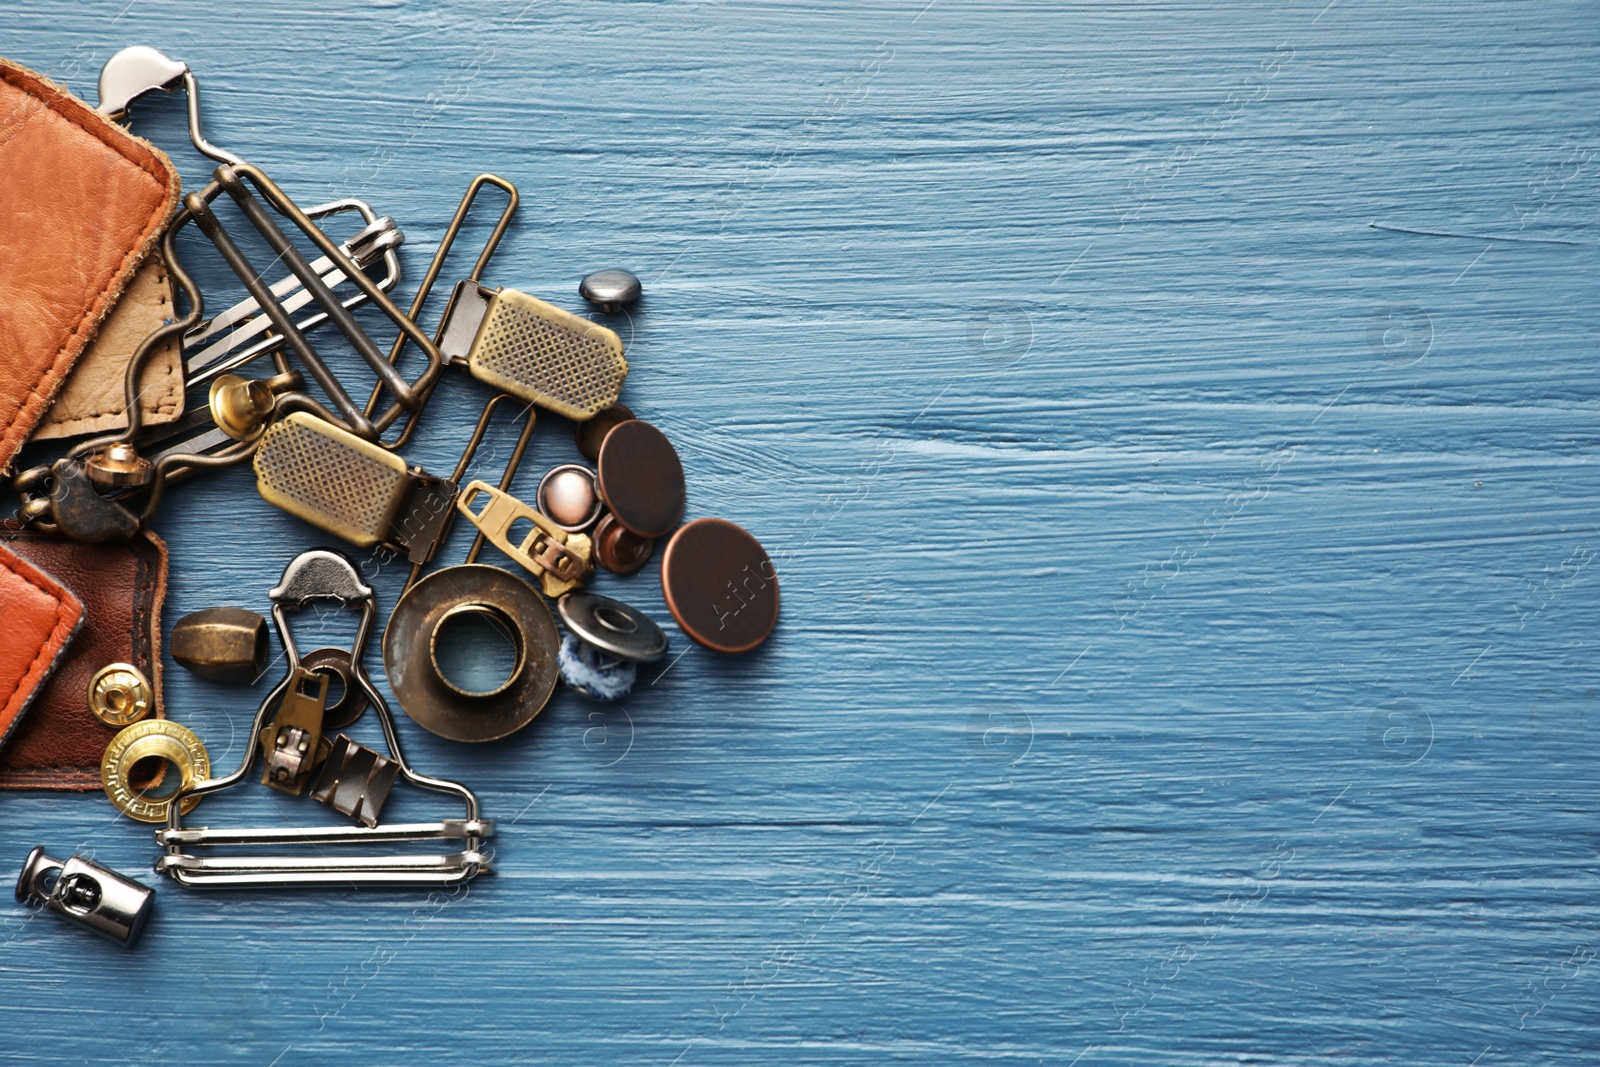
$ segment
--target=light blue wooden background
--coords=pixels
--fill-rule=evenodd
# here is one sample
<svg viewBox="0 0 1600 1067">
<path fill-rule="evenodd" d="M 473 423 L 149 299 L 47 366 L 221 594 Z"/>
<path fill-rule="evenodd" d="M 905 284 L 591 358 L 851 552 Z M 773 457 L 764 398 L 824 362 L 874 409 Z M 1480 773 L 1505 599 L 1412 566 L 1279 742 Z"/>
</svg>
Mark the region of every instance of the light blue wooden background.
<svg viewBox="0 0 1600 1067">
<path fill-rule="evenodd" d="M 676 440 L 690 481 L 690 512 L 744 522 L 780 561 L 783 621 L 762 653 L 729 660 L 697 648 L 611 713 L 563 693 L 532 728 L 499 746 L 454 746 L 400 721 L 416 765 L 471 782 L 498 823 L 499 872 L 452 901 L 405 893 L 191 893 L 160 882 L 158 920 L 130 955 L 17 908 L 0 925 L 0 1059 L 15 1063 L 572 1063 L 1522 1064 L 1597 1061 L 1600 931 L 1596 924 L 1596 506 L 1600 24 L 1594 3 L 1022 4 L 515 3 L 63 4 L 12 0 L 0 52 L 90 92 L 103 59 L 129 42 L 162 46 L 200 73 L 211 137 L 265 167 L 303 203 L 359 194 L 402 221 L 414 280 L 470 176 L 491 169 L 520 182 L 526 207 L 488 277 L 581 309 L 574 287 L 588 270 L 625 265 L 645 279 L 624 399 Z M 215 601 L 259 606 L 289 556 L 323 538 L 258 501 L 243 469 L 176 491 L 158 526 L 173 548 L 169 622 Z M 100 795 L 5 795 L 0 855 L 81 850 L 154 883 L 149 829 L 117 818 Z M 231 767 L 258 694 L 196 682 L 169 664 L 168 708 Z M 455 379 L 440 393 L 411 459 L 447 470 L 482 389 Z M 301 819 L 308 809 L 250 790 L 201 809 L 213 825 Z M 136 128 L 175 152 L 192 186 L 209 170 L 182 142 L 179 101 L 141 105 Z M 599 587 L 665 616 L 653 567 Z M 566 424 L 549 418 L 527 477 L 572 454 Z M 402 577 L 392 568 L 378 582 L 386 610 Z"/>
</svg>

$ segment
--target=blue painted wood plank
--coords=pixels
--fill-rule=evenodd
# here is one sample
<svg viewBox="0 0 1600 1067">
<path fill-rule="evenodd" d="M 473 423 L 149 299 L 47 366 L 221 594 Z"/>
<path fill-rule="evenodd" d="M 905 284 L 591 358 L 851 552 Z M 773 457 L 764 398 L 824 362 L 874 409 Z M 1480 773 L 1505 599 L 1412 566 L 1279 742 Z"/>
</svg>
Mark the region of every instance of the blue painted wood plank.
<svg viewBox="0 0 1600 1067">
<path fill-rule="evenodd" d="M 526 206 L 487 276 L 581 310 L 574 287 L 587 270 L 627 265 L 648 293 L 630 328 L 627 402 L 677 442 L 690 484 L 689 516 L 724 515 L 754 530 L 780 563 L 784 618 L 767 648 L 734 660 L 693 649 L 612 711 L 561 694 L 535 725 L 500 746 L 454 746 L 401 722 L 416 766 L 470 781 L 499 825 L 497 873 L 451 899 L 423 894 L 194 894 L 160 883 L 160 914 L 139 951 L 124 955 L 19 909 L 0 921 L 5 1061 L 857 1063 L 1595 1063 L 1597 745 L 1595 453 L 1600 51 L 1593 4 L 1092 5 L 908 3 L 282 4 L 200 10 L 167 1 L 76 7 L 24 0 L 9 11 L 2 52 L 88 92 L 105 56 L 138 41 L 181 55 L 201 74 L 211 138 L 264 166 L 303 202 L 359 194 L 402 222 L 415 279 L 472 174 L 491 169 L 520 183 Z M 321 538 L 255 498 L 246 470 L 183 485 L 159 520 L 175 566 L 167 620 L 216 601 L 259 605 L 288 557 Z M 86 849 L 121 870 L 147 872 L 153 844 L 97 796 L 7 795 L 0 854 Z M 225 766 L 237 760 L 255 698 L 170 671 L 169 703 Z M 448 470 L 483 390 L 453 379 L 434 402 L 410 459 Z M 137 128 L 174 151 L 191 185 L 208 169 L 184 145 L 179 103 L 140 106 Z M 207 821 L 297 819 L 304 809 L 256 790 L 207 803 Z M 563 421 L 546 418 L 520 489 L 572 451 Z M 598 586 L 666 618 L 653 567 Z M 227 280 L 195 245 L 196 272 L 220 293 Z M 404 576 L 388 566 L 376 582 L 391 606 Z"/>
</svg>

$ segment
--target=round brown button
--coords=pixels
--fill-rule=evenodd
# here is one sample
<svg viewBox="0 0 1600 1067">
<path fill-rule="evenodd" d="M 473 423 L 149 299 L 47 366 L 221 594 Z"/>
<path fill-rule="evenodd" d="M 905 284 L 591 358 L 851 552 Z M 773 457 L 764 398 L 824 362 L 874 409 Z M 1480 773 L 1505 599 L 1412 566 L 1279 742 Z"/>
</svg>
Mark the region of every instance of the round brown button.
<svg viewBox="0 0 1600 1067">
<path fill-rule="evenodd" d="M 651 538 L 666 536 L 679 523 L 685 503 L 685 483 L 681 462 L 670 441 L 654 426 L 636 419 L 617 423 L 606 436 L 598 458 L 598 485 L 600 493 L 618 523 L 636 535 Z"/>
<path fill-rule="evenodd" d="M 598 460 L 600 450 L 606 436 L 618 423 L 634 419 L 633 413 L 624 405 L 616 404 L 602 410 L 590 418 L 578 423 L 575 430 L 575 440 L 580 453 L 592 462 Z"/>
<path fill-rule="evenodd" d="M 765 550 L 753 536 L 732 522 L 707 517 L 684 525 L 670 540 L 663 554 L 661 577 L 666 605 L 680 626 L 693 640 L 715 651 L 735 653 L 751 650 L 765 640 L 776 624 L 779 610 L 779 591 L 775 570 Z"/>
<path fill-rule="evenodd" d="M 654 540 L 635 535 L 617 523 L 612 515 L 606 514 L 600 520 L 593 533 L 593 545 L 597 562 L 603 568 L 614 573 L 627 574 L 637 571 L 647 562 L 653 552 Z"/>
</svg>

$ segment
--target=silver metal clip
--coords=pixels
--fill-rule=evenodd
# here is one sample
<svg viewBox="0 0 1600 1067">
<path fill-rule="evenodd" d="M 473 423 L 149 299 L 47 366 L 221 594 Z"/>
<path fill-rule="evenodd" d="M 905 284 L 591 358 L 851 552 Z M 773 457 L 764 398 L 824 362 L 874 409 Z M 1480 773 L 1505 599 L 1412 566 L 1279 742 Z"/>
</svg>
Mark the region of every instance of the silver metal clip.
<svg viewBox="0 0 1600 1067">
<path fill-rule="evenodd" d="M 312 549 L 294 558 L 270 595 L 273 616 L 289 661 L 289 675 L 265 698 L 257 712 L 250 736 L 260 737 L 270 710 L 276 707 L 302 665 L 285 613 L 324 602 L 361 613 L 350 654 L 352 680 L 375 709 L 388 752 L 376 754 L 364 783 L 360 779 L 361 760 L 352 761 L 348 746 L 330 774 L 326 765 L 315 792 L 331 791 L 335 808 L 360 819 L 364 826 L 265 828 L 232 830 L 182 826 L 181 798 L 223 791 L 245 780 L 261 747 L 250 745 L 240 766 L 228 776 L 199 781 L 173 798 L 166 827 L 155 834 L 164 851 L 155 868 L 183 885 L 198 888 L 381 885 L 448 885 L 464 882 L 490 869 L 490 856 L 482 844 L 493 832 L 493 823 L 480 817 L 477 798 L 464 784 L 417 774 L 405 761 L 392 713 L 363 667 L 363 652 L 376 615 L 375 597 L 347 556 L 329 549 Z M 458 852 L 430 855 L 262 855 L 222 858 L 196 856 L 185 850 L 240 845 L 355 845 L 406 841 L 459 841 Z M 452 795 L 464 803 L 464 818 L 425 823 L 378 825 L 377 814 L 388 791 L 380 779 L 386 773 L 419 788 Z"/>
</svg>

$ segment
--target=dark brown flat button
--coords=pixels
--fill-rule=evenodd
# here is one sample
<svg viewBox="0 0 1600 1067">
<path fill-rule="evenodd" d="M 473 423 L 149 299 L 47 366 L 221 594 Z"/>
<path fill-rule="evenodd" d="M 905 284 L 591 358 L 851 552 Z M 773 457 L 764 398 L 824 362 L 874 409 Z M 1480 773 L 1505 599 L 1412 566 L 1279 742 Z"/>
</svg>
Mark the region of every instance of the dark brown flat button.
<svg viewBox="0 0 1600 1067">
<path fill-rule="evenodd" d="M 575 431 L 575 441 L 580 453 L 592 462 L 598 460 L 600 450 L 606 436 L 618 423 L 635 419 L 634 414 L 624 405 L 616 404 L 602 410 L 592 417 L 577 424 Z"/>
<path fill-rule="evenodd" d="M 598 458 L 598 485 L 601 495 L 618 523 L 636 535 L 652 538 L 665 536 L 678 525 L 685 503 L 685 486 L 683 470 L 677 453 L 665 435 L 648 423 L 636 419 L 619 423 L 607 434 Z"/>
<path fill-rule="evenodd" d="M 765 640 L 776 624 L 779 610 L 779 589 L 774 567 L 759 542 L 744 529 L 726 520 L 705 517 L 685 525 L 670 540 L 663 554 L 661 577 L 666 605 L 680 626 L 693 640 L 715 651 L 735 653 L 751 650 Z"/>
<path fill-rule="evenodd" d="M 638 536 L 617 523 L 612 515 L 606 514 L 600 520 L 593 533 L 593 544 L 597 562 L 603 568 L 614 573 L 627 574 L 637 571 L 645 564 L 653 553 L 655 540 Z"/>
</svg>

